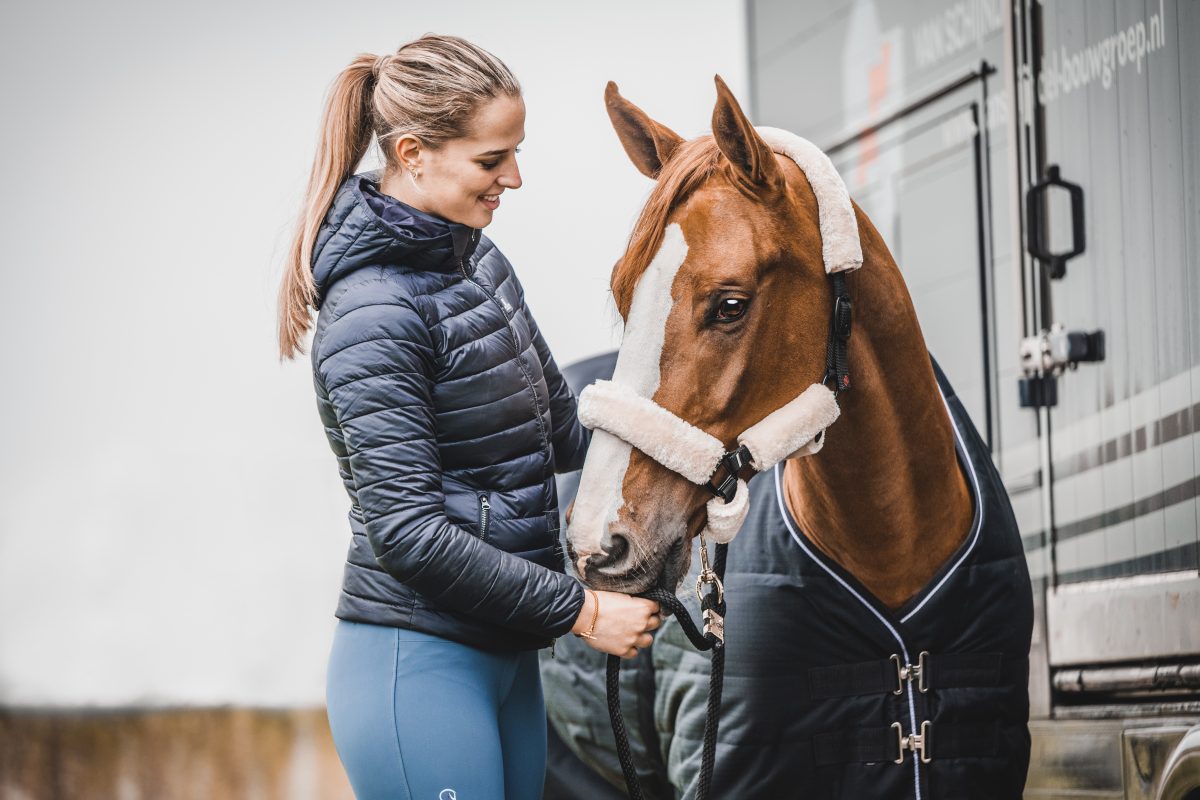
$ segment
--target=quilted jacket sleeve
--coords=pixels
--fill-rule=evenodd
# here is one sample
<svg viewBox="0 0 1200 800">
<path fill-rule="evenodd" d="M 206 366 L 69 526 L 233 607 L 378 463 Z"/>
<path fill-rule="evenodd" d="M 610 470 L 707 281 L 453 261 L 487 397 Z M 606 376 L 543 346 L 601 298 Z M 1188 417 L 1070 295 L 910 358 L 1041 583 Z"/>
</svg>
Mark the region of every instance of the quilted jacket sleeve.
<svg viewBox="0 0 1200 800">
<path fill-rule="evenodd" d="M 582 468 L 591 432 L 578 421 L 576 398 L 561 373 L 525 301 L 522 290 L 521 297 L 523 310 L 529 325 L 549 392 L 549 401 L 556 473 L 566 473 Z"/>
<path fill-rule="evenodd" d="M 427 325 L 414 308 L 401 302 L 359 307 L 328 324 L 316 369 L 334 409 L 343 435 L 366 532 L 378 563 L 393 577 L 447 608 L 525 632 L 554 638 L 569 631 L 583 606 L 583 587 L 577 580 L 497 549 L 454 524 L 445 515 L 432 399 L 433 345 Z"/>
</svg>

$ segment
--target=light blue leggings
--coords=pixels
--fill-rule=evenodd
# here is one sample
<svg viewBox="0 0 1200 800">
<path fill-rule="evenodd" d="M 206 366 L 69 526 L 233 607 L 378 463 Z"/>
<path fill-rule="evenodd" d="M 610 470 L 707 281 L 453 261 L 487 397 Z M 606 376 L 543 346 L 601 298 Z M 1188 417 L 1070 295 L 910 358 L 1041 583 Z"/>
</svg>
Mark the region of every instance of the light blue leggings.
<svg viewBox="0 0 1200 800">
<path fill-rule="evenodd" d="M 417 631 L 338 620 L 328 668 L 326 693 L 329 720 L 336 748 L 358 800 L 539 800 L 542 794 L 547 758 L 547 730 L 537 652 L 491 653 Z"/>
</svg>

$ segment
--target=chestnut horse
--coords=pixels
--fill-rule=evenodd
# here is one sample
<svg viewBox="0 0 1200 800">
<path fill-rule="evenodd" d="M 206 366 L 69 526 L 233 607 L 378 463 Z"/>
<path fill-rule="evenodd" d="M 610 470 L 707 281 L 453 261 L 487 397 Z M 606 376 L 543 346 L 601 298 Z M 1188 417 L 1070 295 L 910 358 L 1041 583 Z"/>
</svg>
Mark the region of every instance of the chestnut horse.
<svg viewBox="0 0 1200 800">
<path fill-rule="evenodd" d="M 752 653 L 732 621 L 726 632 L 731 674 L 744 666 L 745 678 L 726 695 L 727 710 L 741 695 L 764 694 L 756 708 L 794 703 L 793 716 L 853 704 L 819 706 L 814 676 L 867 671 L 893 683 L 877 690 L 889 706 L 864 706 L 866 717 L 850 733 L 824 734 L 819 717 L 770 745 L 771 759 L 805 763 L 804 772 L 782 771 L 825 796 L 953 796 L 953 786 L 975 785 L 972 797 L 1018 796 L 1028 758 L 1025 685 L 1032 615 L 1025 566 L 1007 502 L 991 464 L 970 469 L 964 435 L 947 410 L 905 283 L 887 246 L 861 208 L 847 205 L 861 252 L 861 268 L 848 272 L 844 284 L 853 304 L 853 332 L 848 341 L 849 385 L 837 398 L 838 418 L 815 455 L 795 454 L 754 486 L 777 494 L 779 508 L 769 520 L 752 511 L 748 525 L 773 527 L 753 533 L 748 548 L 810 565 L 817 577 L 803 578 L 802 592 L 825 586 L 833 596 L 822 613 L 806 598 L 804 609 L 832 621 L 838 608 L 861 605 L 863 617 L 830 622 L 821 635 L 830 642 L 855 639 L 877 622 L 893 635 L 859 663 L 807 663 L 799 673 L 759 668 L 792 651 L 791 636 L 813 636 L 784 607 L 762 611 L 781 616 L 777 649 L 761 636 Z M 823 380 L 835 297 L 823 252 L 835 232 L 823 221 L 816 182 L 792 158 L 774 151 L 748 120 L 719 76 L 711 134 L 687 142 L 622 97 L 611 82 L 606 90 L 607 109 L 623 147 L 637 168 L 656 182 L 610 284 L 626 329 L 614 376 L 631 393 L 735 449 L 739 435 Z M 676 590 L 691 567 L 692 542 L 709 524 L 712 493 L 622 438 L 596 426 L 567 530 L 568 556 L 581 578 L 595 588 L 636 593 L 655 586 Z M 957 635 L 954 654 L 917 642 L 914 602 L 925 607 L 933 582 L 948 597 L 968 576 L 1004 583 L 1004 590 L 975 592 L 1014 621 L 1003 634 Z M 981 734 L 966 725 L 938 740 L 945 715 L 966 719 L 950 696 L 913 687 L 929 649 L 951 688 L 1006 685 L 1009 693 L 986 696 L 1014 706 L 1004 728 Z M 719 743 L 716 796 L 782 796 L 765 775 L 746 783 L 757 762 L 737 763 L 739 747 L 760 747 L 781 732 L 755 729 L 753 718 L 743 728 L 753 741 Z M 1002 528 L 990 550 L 974 543 L 986 509 Z M 875 772 L 883 762 L 907 773 L 903 780 L 880 779 Z M 731 609 L 739 608 L 738 578 L 725 581 Z M 949 767 L 923 766 L 938 743 Z M 959 624 L 935 602 L 921 612 Z M 872 694 L 870 685 L 843 686 L 847 697 Z M 859 749 L 868 756 L 839 761 L 841 750 Z M 993 748 L 976 754 L 971 748 L 991 735 Z M 961 665 L 985 663 L 983 679 Z M 731 566 L 746 537 L 730 544 Z M 685 712 L 677 702 L 660 715 Z M 914 653 L 900 652 L 910 634 Z M 890 657 L 898 671 L 886 678 Z M 823 746 L 833 755 L 812 757 Z"/>
</svg>

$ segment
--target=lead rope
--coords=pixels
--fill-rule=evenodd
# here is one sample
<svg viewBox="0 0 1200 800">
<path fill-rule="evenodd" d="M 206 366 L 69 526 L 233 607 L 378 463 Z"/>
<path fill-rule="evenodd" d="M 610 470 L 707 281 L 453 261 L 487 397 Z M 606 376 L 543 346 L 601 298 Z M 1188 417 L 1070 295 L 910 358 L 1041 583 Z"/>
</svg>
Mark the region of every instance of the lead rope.
<svg viewBox="0 0 1200 800">
<path fill-rule="evenodd" d="M 700 597 L 702 613 L 705 623 L 703 633 L 698 629 L 687 609 L 675 594 L 660 588 L 653 588 L 636 596 L 659 602 L 664 614 L 674 615 L 691 643 L 700 651 L 712 650 L 709 688 L 703 738 L 701 764 L 695 800 L 708 800 L 715 764 L 715 750 L 722 694 L 725 657 L 723 622 L 726 611 L 723 590 L 727 544 L 716 544 L 713 568 L 709 567 L 707 547 L 702 534 L 700 538 L 701 573 L 697 581 L 697 593 Z M 609 714 L 621 767 L 631 800 L 644 800 L 631 752 L 619 700 L 619 675 L 622 658 L 609 654 L 606 664 L 606 689 Z"/>
</svg>

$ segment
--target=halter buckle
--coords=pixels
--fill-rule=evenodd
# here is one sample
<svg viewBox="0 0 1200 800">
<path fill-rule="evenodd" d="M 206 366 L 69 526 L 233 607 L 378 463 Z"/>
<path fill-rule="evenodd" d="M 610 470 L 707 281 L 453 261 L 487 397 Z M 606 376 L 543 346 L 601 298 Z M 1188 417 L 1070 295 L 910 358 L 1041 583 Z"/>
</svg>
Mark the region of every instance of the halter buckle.
<svg viewBox="0 0 1200 800">
<path fill-rule="evenodd" d="M 852 303 L 848 295 L 839 295 L 835 301 L 833 313 L 833 332 L 839 339 L 846 340 L 850 338 L 852 327 Z"/>
<path fill-rule="evenodd" d="M 715 495 L 722 498 L 726 503 L 731 502 L 736 495 L 739 472 L 752 462 L 752 456 L 748 448 L 744 444 L 735 449 L 726 453 L 719 459 L 705 487 Z M 727 472 L 719 482 L 715 482 L 715 475 L 723 466 Z"/>
</svg>

